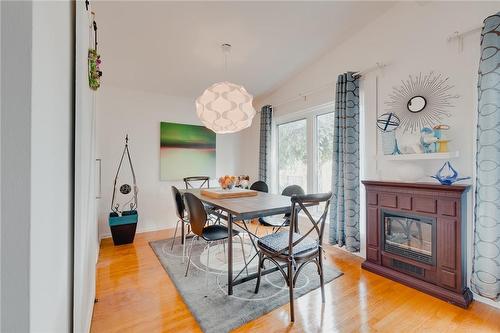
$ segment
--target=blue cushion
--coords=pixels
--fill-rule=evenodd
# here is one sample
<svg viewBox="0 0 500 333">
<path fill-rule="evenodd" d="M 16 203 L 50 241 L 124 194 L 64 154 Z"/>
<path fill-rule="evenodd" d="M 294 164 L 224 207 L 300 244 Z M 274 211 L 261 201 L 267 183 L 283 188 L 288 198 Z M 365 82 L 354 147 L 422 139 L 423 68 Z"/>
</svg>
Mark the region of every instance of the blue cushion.
<svg viewBox="0 0 500 333">
<path fill-rule="evenodd" d="M 277 252 L 285 248 L 288 248 L 289 242 L 289 231 L 281 231 L 283 232 L 274 233 L 263 237 L 258 240 L 258 244 L 268 250 Z M 314 249 L 318 247 L 318 242 L 310 238 L 307 237 L 293 247 L 293 254 L 295 255 Z M 295 241 L 302 237 L 299 233 L 293 233 L 293 241 Z M 288 250 L 283 253 L 288 255 Z"/>
</svg>

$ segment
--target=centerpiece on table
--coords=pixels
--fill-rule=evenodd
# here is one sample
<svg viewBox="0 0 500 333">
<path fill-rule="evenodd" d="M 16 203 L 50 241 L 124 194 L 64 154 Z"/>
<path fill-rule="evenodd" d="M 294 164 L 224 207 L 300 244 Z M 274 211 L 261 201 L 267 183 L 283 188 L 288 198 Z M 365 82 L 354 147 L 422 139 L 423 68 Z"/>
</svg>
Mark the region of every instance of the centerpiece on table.
<svg viewBox="0 0 500 333">
<path fill-rule="evenodd" d="M 236 180 L 236 177 L 234 176 L 225 175 L 225 176 L 219 178 L 218 181 L 222 189 L 229 190 L 233 188 L 235 184 Z"/>
<path fill-rule="evenodd" d="M 250 185 L 250 177 L 247 175 L 241 175 L 237 177 L 236 185 L 234 186 L 244 189 L 248 189 Z"/>
</svg>

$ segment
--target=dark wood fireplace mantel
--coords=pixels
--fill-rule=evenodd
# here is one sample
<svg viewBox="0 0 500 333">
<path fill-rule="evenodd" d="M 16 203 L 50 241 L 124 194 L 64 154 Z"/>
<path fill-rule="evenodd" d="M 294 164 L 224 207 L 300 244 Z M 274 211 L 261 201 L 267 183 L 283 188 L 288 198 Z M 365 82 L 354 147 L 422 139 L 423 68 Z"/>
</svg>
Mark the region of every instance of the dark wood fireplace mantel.
<svg viewBox="0 0 500 333">
<path fill-rule="evenodd" d="M 394 280 L 432 295 L 466 309 L 472 300 L 472 294 L 466 285 L 466 192 L 470 186 L 464 185 L 445 186 L 433 183 L 413 183 L 363 180 L 366 190 L 366 237 L 367 259 L 362 265 L 362 268 Z M 420 260 L 418 251 L 415 257 L 407 254 L 414 248 L 405 249 L 394 253 L 392 236 L 385 222 L 394 216 L 401 216 L 402 221 L 406 221 L 406 226 L 419 224 L 417 220 L 427 221 L 424 232 L 432 233 L 432 237 L 428 236 L 429 242 L 425 251 L 432 253 L 432 259 Z M 419 240 L 411 240 L 416 244 L 423 244 L 421 225 L 409 238 L 421 236 Z M 408 246 L 404 243 L 401 247 Z"/>
</svg>

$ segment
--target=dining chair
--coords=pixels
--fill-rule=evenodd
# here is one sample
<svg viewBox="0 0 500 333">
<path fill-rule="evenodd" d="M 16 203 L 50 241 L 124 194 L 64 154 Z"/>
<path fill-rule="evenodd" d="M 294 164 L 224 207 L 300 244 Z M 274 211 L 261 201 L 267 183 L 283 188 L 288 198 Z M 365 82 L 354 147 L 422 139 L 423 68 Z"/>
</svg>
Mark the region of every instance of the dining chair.
<svg viewBox="0 0 500 333">
<path fill-rule="evenodd" d="M 264 181 L 260 181 L 260 180 L 255 182 L 250 186 L 250 190 L 254 190 L 256 191 L 268 193 L 269 192 L 268 187 L 268 186 Z"/>
<path fill-rule="evenodd" d="M 265 217 L 259 218 L 259 225 L 266 227 L 272 227 L 272 232 L 279 231 L 281 228 L 290 226 L 290 213 L 287 213 L 282 216 L 280 215 L 276 215 Z M 303 189 L 298 185 L 289 185 L 280 193 L 284 196 L 292 197 L 294 195 L 304 195 L 305 193 Z M 258 226 L 256 232 L 257 234 Z"/>
<path fill-rule="evenodd" d="M 183 178 L 185 185 L 185 189 L 210 188 L 210 177 L 206 176 L 191 176 Z M 220 217 L 212 215 L 214 214 L 221 213 L 212 206 L 204 203 L 203 204 L 205 208 L 209 214 L 209 220 L 213 223 L 221 223 Z"/>
<path fill-rule="evenodd" d="M 270 234 L 262 237 L 256 242 L 259 249 L 259 256 L 258 275 L 255 290 L 256 295 L 260 287 L 262 265 L 265 260 L 272 262 L 279 270 L 282 274 L 289 288 L 290 304 L 290 316 L 292 323 L 294 320 L 294 313 L 293 294 L 297 278 L 304 266 L 311 262 L 315 263 L 317 267 L 320 280 L 322 302 L 325 303 L 324 284 L 323 255 L 322 245 L 325 223 L 329 207 L 330 199 L 332 194 L 331 192 L 321 194 L 295 195 L 291 197 L 291 221 L 289 230 Z M 301 234 L 294 230 L 294 226 L 297 225 L 298 213 L 300 211 L 304 212 L 311 224 L 311 228 L 306 232 Z M 312 216 L 307 207 L 310 205 L 316 205 L 325 203 L 322 215 L 317 220 Z M 282 263 L 286 263 L 287 267 L 287 272 L 283 271 Z"/>
<path fill-rule="evenodd" d="M 174 245 L 179 224 L 182 223 L 184 224 L 184 227 L 187 227 L 187 231 L 183 233 L 183 238 L 182 242 L 183 246 L 182 257 L 182 262 L 184 262 L 186 242 L 186 238 L 190 231 L 190 225 L 188 216 L 186 214 L 184 202 L 181 194 L 178 189 L 173 185 L 171 188 L 174 199 L 176 212 L 177 217 L 178 217 L 171 246 L 171 251 Z"/>
<path fill-rule="evenodd" d="M 195 235 L 192 239 L 188 251 L 188 263 L 186 269 L 185 276 L 187 276 L 190 265 L 194 240 L 203 239 L 206 243 L 204 250 L 207 249 L 207 262 L 206 279 L 208 279 L 210 252 L 211 244 L 215 242 L 223 242 L 229 238 L 229 230 L 225 225 L 215 224 L 206 226 L 207 220 L 207 213 L 200 199 L 198 199 L 193 193 L 185 193 L 184 198 L 186 202 L 190 220 L 191 230 Z M 238 231 L 233 229 L 233 236 L 237 236 L 240 240 L 243 258 L 246 268 L 247 266 L 246 258 L 243 241 Z"/>
<path fill-rule="evenodd" d="M 202 188 L 207 187 L 205 188 L 210 188 L 210 177 L 206 176 L 192 176 L 183 178 L 185 185 L 186 190 L 187 189 L 194 188 Z"/>
</svg>

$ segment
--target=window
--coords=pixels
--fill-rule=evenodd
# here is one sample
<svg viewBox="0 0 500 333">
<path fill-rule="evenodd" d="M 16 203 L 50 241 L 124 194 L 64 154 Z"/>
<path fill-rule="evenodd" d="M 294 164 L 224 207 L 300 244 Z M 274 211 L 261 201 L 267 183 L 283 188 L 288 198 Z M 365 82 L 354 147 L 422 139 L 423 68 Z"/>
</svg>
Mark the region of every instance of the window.
<svg viewBox="0 0 500 333">
<path fill-rule="evenodd" d="M 317 191 L 321 193 L 327 192 L 331 190 L 332 162 L 333 144 L 334 114 L 332 112 L 324 114 L 316 116 L 316 133 L 317 172 Z"/>
<path fill-rule="evenodd" d="M 278 125 L 278 187 L 280 194 L 286 186 L 293 185 L 300 185 L 302 188 L 307 189 L 307 124 L 306 119 L 302 119 Z"/>
<path fill-rule="evenodd" d="M 275 192 L 280 193 L 286 186 L 294 184 L 299 185 L 308 193 L 323 193 L 331 190 L 332 162 L 334 126 L 334 103 L 325 105 L 291 115 L 276 118 L 275 145 L 275 154 L 277 163 L 273 169 Z"/>
</svg>

